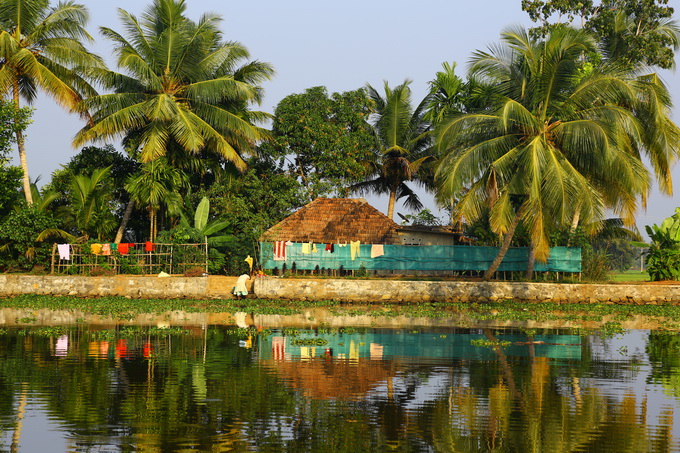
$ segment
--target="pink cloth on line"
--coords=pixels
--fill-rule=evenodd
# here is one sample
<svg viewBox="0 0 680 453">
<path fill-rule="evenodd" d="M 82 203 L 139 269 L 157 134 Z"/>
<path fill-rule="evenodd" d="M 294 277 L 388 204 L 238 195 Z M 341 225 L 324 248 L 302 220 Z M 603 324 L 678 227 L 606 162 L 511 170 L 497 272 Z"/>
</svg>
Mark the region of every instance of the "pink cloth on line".
<svg viewBox="0 0 680 453">
<path fill-rule="evenodd" d="M 59 258 L 62 260 L 70 260 L 70 244 L 58 244 L 57 247 L 59 254 Z"/>
</svg>

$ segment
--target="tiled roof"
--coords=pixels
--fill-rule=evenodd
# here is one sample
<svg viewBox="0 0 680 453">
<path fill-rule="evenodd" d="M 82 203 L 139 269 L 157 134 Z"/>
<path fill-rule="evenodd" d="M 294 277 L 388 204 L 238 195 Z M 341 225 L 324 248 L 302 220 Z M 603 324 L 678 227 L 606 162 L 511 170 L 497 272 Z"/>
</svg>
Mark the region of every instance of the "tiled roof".
<svg viewBox="0 0 680 453">
<path fill-rule="evenodd" d="M 373 207 L 365 199 L 333 198 L 317 198 L 267 231 L 261 236 L 260 241 L 269 242 L 283 240 L 297 242 L 338 243 L 357 241 L 373 244 L 390 244 L 395 243 L 395 231 L 398 225 L 392 220 Z"/>
</svg>

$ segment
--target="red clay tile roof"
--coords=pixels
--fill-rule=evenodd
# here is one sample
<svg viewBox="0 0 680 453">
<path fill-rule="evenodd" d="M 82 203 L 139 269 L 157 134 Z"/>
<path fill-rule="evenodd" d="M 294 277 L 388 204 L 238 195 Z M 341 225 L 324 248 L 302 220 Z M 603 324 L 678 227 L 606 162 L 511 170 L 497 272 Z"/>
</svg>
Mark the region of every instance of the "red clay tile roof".
<svg viewBox="0 0 680 453">
<path fill-rule="evenodd" d="M 395 229 L 399 226 L 392 220 L 373 207 L 365 199 L 333 198 L 317 198 L 264 233 L 259 240 L 263 242 L 270 242 L 282 240 L 295 242 L 342 243 L 356 240 L 369 244 L 389 244 L 396 243 Z"/>
</svg>

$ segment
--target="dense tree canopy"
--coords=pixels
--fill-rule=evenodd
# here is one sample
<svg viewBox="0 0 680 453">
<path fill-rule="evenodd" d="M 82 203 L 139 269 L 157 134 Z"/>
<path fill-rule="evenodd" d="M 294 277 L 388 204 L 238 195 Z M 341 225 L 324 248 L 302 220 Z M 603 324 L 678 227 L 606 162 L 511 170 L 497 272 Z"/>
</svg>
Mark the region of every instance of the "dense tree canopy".
<svg viewBox="0 0 680 453">
<path fill-rule="evenodd" d="M 532 20 L 539 23 L 536 32 L 544 37 L 553 28 L 579 20 L 578 25 L 595 34 L 600 41 L 605 57 L 619 62 L 632 69 L 640 65 L 655 66 L 662 68 L 671 68 L 675 66 L 674 51 L 678 49 L 680 38 L 680 30 L 676 22 L 672 20 L 673 8 L 668 5 L 668 0 L 602 0 L 599 5 L 590 0 L 522 0 L 522 7 L 529 15 Z"/>
<path fill-rule="evenodd" d="M 362 179 L 364 169 L 361 163 L 369 158 L 374 144 L 373 134 L 367 120 L 373 109 L 373 104 L 363 89 L 329 95 L 325 87 L 312 87 L 299 94 L 292 94 L 284 98 L 276 107 L 273 128 L 274 141 L 262 147 L 263 152 L 288 161 L 287 169 L 300 180 L 303 186 L 307 188 L 309 199 L 335 194 L 346 195 L 348 186 Z"/>
</svg>

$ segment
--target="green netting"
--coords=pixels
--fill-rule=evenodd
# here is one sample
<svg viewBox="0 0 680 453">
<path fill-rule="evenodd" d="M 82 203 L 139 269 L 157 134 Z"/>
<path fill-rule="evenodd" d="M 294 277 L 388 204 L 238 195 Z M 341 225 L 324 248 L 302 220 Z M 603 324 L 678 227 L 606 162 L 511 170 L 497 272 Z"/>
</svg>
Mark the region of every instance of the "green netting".
<svg viewBox="0 0 680 453">
<path fill-rule="evenodd" d="M 349 244 L 343 247 L 335 244 L 333 253 L 325 251 L 325 244 L 316 244 L 316 252 L 302 254 L 302 243 L 294 243 L 286 247 L 286 261 L 273 260 L 273 243 L 261 243 L 260 261 L 264 269 L 281 269 L 285 263 L 287 269 L 294 267 L 299 270 L 334 269 L 357 270 L 363 267 L 367 270 L 424 271 L 484 271 L 488 268 L 498 253 L 499 247 L 471 246 L 421 246 L 383 245 L 385 255 L 371 258 L 371 244 L 360 244 L 360 254 L 351 260 Z M 549 271 L 558 272 L 581 272 L 581 249 L 572 247 L 553 247 L 546 263 L 536 262 L 535 270 L 539 272 Z M 498 271 L 526 271 L 528 262 L 528 247 L 509 248 Z"/>
</svg>

